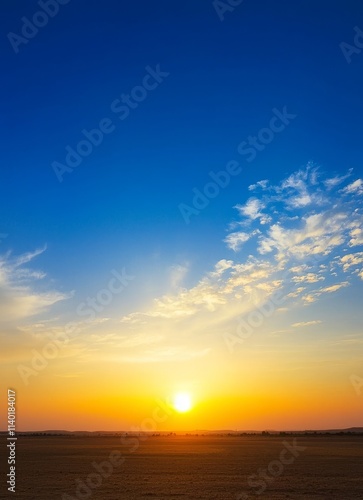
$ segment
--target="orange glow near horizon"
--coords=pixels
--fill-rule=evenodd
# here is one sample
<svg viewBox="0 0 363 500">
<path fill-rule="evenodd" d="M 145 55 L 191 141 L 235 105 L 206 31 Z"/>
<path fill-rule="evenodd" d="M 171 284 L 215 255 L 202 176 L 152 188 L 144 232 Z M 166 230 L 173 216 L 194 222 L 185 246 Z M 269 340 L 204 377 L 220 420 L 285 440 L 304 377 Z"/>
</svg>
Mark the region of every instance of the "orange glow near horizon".
<svg viewBox="0 0 363 500">
<path fill-rule="evenodd" d="M 165 375 L 166 367 L 148 367 L 150 374 L 147 387 L 144 383 L 143 368 L 137 377 L 133 367 L 129 368 L 129 382 L 122 384 L 119 378 L 111 374 L 115 369 L 105 364 L 102 369 L 95 371 L 88 370 L 84 375 L 71 378 L 62 378 L 55 367 L 49 365 L 48 370 L 31 379 L 28 386 L 16 388 L 17 394 L 17 430 L 95 430 L 115 431 L 136 429 L 158 431 L 239 430 L 292 430 L 342 428 L 361 425 L 361 402 L 347 377 L 345 385 L 335 386 L 330 382 L 343 379 L 339 372 L 327 374 L 316 368 L 316 384 L 309 380 L 303 370 L 300 374 L 295 370 L 287 378 L 284 372 L 272 375 L 262 369 L 249 378 L 240 370 L 240 377 L 236 378 L 231 363 L 224 367 L 224 380 L 213 379 L 213 367 L 199 361 L 189 365 L 191 378 L 185 389 L 178 389 L 177 372 L 185 372 L 183 362 L 171 372 L 168 379 Z M 35 405 L 33 401 L 39 401 L 39 393 L 44 395 L 42 402 Z M 197 378 L 197 365 L 201 372 Z"/>
</svg>

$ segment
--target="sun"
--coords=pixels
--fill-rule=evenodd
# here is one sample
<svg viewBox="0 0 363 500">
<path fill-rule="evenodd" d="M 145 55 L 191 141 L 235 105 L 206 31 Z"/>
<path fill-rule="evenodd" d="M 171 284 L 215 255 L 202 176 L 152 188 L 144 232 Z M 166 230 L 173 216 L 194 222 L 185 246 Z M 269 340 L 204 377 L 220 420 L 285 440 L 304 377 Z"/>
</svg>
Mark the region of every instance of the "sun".
<svg viewBox="0 0 363 500">
<path fill-rule="evenodd" d="M 182 413 L 188 412 L 192 407 L 191 396 L 187 393 L 177 393 L 174 398 L 173 403 L 174 409 L 179 412 Z"/>
</svg>

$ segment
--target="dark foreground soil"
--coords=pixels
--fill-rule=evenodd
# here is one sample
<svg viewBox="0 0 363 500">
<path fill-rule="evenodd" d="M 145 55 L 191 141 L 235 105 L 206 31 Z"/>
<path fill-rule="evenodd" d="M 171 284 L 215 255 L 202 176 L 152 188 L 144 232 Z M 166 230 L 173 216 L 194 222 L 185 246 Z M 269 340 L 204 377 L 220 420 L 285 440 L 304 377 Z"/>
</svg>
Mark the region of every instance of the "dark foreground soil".
<svg viewBox="0 0 363 500">
<path fill-rule="evenodd" d="M 119 437 L 18 436 L 16 447 L 16 494 L 7 492 L 6 477 L 9 467 L 5 459 L 5 454 L 1 452 L 1 498 L 11 498 L 33 500 L 76 499 L 123 500 L 190 500 L 194 499 L 245 500 L 256 498 L 281 500 L 285 499 L 340 500 L 363 499 L 363 436 L 297 437 L 294 452 L 287 451 L 286 441 L 291 446 L 295 438 L 290 436 L 268 437 L 253 436 L 245 437 L 178 436 L 162 437 L 147 437 L 144 441 L 129 437 L 122 443 Z M 6 450 L 6 441 L 1 438 L 1 450 Z"/>
</svg>

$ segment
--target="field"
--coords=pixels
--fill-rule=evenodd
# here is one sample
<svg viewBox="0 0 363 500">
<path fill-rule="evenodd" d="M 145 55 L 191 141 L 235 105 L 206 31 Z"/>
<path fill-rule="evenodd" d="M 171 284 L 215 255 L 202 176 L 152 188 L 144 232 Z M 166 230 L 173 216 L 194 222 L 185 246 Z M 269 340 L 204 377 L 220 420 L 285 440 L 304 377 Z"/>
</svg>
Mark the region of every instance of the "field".
<svg viewBox="0 0 363 500">
<path fill-rule="evenodd" d="M 161 499 L 165 500 L 218 499 L 275 499 L 350 500 L 363 498 L 363 436 L 333 436 L 297 437 L 294 445 L 294 436 L 265 437 L 261 436 L 170 436 L 148 437 L 143 442 L 135 437 L 127 437 L 122 444 L 119 437 L 39 436 L 18 436 L 16 448 L 16 498 L 31 500 L 76 499 L 124 500 Z M 6 491 L 4 469 L 8 472 L 8 466 L 2 457 L 2 471 L 1 498 L 11 498 L 12 493 Z M 2 450 L 7 448 L 3 437 L 1 442 Z"/>
</svg>

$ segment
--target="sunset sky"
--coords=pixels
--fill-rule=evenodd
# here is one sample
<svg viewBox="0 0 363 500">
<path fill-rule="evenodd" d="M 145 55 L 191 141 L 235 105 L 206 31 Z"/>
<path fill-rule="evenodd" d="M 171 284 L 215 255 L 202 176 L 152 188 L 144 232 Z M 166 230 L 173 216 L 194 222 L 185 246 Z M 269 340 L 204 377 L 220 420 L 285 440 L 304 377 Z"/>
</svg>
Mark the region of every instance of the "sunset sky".
<svg viewBox="0 0 363 500">
<path fill-rule="evenodd" d="M 353 43 L 356 25 L 363 29 L 363 8 L 355 3 L 293 2 L 243 2 L 220 17 L 211 1 L 125 3 L 123 13 L 119 2 L 109 0 L 104 9 L 85 1 L 69 2 L 15 54 L 6 33 L 21 33 L 22 16 L 30 18 L 40 8 L 35 2 L 8 2 L 8 17 L 0 21 L 3 42 L 0 49 L 4 68 L 0 226 L 0 283 L 1 393 L 9 387 L 17 391 L 17 430 L 136 430 L 161 406 L 171 409 L 157 430 L 342 428 L 362 425 L 362 398 L 356 385 L 363 382 L 362 292 L 363 288 L 363 194 L 362 113 L 363 53 L 354 53 L 349 64 L 340 47 L 341 42 Z M 95 143 L 75 168 L 67 164 L 66 155 L 87 139 L 92 129 L 105 129 L 92 135 Z M 172 408 L 176 394 L 190 395 L 191 411 L 179 412 Z"/>
</svg>

